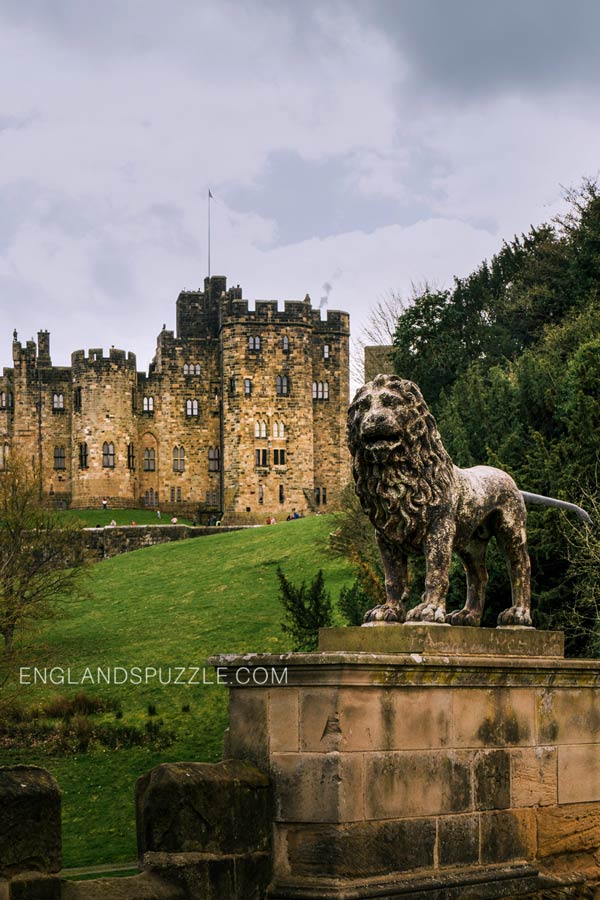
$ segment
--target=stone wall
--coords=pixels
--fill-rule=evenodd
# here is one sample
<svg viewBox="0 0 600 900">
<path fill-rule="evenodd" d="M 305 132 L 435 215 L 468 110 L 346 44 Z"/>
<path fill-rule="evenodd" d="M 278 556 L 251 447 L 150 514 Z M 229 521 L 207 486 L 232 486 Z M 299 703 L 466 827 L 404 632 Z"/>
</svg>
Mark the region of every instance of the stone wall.
<svg viewBox="0 0 600 900">
<path fill-rule="evenodd" d="M 84 547 L 91 558 L 98 560 L 162 543 L 240 530 L 242 526 L 201 526 L 171 525 L 139 526 L 127 526 L 88 528 L 82 530 L 81 537 Z"/>
</svg>

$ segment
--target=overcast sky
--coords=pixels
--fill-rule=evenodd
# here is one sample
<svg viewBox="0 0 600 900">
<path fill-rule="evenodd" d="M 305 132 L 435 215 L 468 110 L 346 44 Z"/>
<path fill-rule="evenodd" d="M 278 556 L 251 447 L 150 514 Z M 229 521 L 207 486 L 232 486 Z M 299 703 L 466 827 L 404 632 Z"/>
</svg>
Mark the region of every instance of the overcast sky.
<svg viewBox="0 0 600 900">
<path fill-rule="evenodd" d="M 10 365 L 12 328 L 23 341 L 48 327 L 54 363 L 69 364 L 73 349 L 114 345 L 137 353 L 139 370 L 148 367 L 162 323 L 173 329 L 178 290 L 200 287 L 207 272 L 207 189 L 213 190 L 211 273 L 224 275 L 250 299 L 311 299 L 351 313 L 353 334 L 358 335 L 372 304 L 393 290 L 405 294 L 425 280 L 444 286 L 494 253 L 503 241 L 561 211 L 563 190 L 600 171 L 600 4 L 595 0 L 348 0 L 341 2 L 298 0 L 216 0 L 0 0 L 0 365 Z"/>
</svg>

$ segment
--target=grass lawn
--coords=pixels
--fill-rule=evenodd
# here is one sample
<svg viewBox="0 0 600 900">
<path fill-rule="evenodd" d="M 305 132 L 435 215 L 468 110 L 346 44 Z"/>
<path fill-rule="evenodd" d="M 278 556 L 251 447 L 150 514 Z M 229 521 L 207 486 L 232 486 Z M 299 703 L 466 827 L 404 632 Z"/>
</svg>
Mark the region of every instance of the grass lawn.
<svg viewBox="0 0 600 900">
<path fill-rule="evenodd" d="M 57 695 L 76 694 L 82 686 L 21 685 L 19 667 L 70 667 L 73 681 L 88 667 L 140 667 L 202 666 L 211 653 L 289 650 L 289 645 L 280 628 L 282 616 L 275 568 L 280 565 L 293 582 L 312 577 L 321 567 L 334 600 L 342 586 L 353 579 L 348 563 L 330 555 L 325 544 L 334 520 L 329 516 L 322 516 L 157 546 L 103 561 L 92 567 L 87 599 L 66 604 L 61 617 L 21 634 L 16 657 L 0 690 L 2 699 L 38 708 Z M 64 866 L 71 867 L 132 860 L 136 856 L 133 793 L 135 779 L 160 762 L 181 760 L 212 761 L 219 760 L 226 721 L 227 691 L 213 684 L 196 686 L 150 684 L 138 686 L 84 685 L 86 694 L 119 702 L 123 716 L 116 722 L 114 710 L 92 716 L 94 721 L 144 728 L 149 720 L 177 733 L 175 742 L 163 750 L 140 746 L 110 751 L 94 744 L 89 752 L 50 757 L 38 749 L 0 750 L 0 764 L 28 763 L 42 765 L 55 775 L 63 790 Z"/>
<path fill-rule="evenodd" d="M 114 520 L 117 525 L 130 525 L 133 521 L 138 525 L 146 525 L 169 524 L 172 516 L 163 512 L 159 520 L 155 509 L 146 508 L 132 509 L 109 509 L 105 510 L 101 509 L 91 509 L 57 510 L 56 515 L 61 519 L 80 522 L 86 527 L 107 526 Z M 192 519 L 178 516 L 178 524 L 192 524 Z"/>
</svg>

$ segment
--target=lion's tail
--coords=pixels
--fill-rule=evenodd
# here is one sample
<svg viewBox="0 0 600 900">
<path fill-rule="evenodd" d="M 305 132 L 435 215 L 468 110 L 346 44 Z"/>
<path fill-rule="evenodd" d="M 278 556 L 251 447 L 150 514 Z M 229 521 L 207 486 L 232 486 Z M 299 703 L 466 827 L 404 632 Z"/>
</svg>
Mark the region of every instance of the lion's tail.
<svg viewBox="0 0 600 900">
<path fill-rule="evenodd" d="M 577 505 L 569 502 L 524 491 L 520 491 L 526 503 L 562 508 L 576 513 L 580 519 L 589 524 L 592 524 L 592 519 L 584 509 Z"/>
</svg>

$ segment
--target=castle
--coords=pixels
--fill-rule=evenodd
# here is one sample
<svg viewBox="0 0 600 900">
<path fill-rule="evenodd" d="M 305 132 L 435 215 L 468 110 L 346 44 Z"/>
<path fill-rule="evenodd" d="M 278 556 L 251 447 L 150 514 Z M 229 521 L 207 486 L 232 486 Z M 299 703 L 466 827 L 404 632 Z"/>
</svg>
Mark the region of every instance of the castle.
<svg viewBox="0 0 600 900">
<path fill-rule="evenodd" d="M 286 303 L 280 312 L 276 301 L 257 301 L 251 312 L 239 286 L 227 289 L 225 276 L 206 277 L 203 291 L 181 291 L 176 303 L 177 334 L 163 327 L 148 374 L 137 371 L 135 354 L 112 348 L 106 357 L 101 348 L 73 352 L 70 367 L 58 367 L 51 364 L 49 332 L 40 330 L 37 341 L 22 343 L 13 335 L 13 368 L 5 368 L 0 382 L 0 467 L 6 465 L 10 452 L 19 452 L 40 470 L 45 501 L 58 507 L 99 507 L 105 497 L 111 507 L 147 506 L 199 516 L 200 520 L 255 523 L 333 507 L 349 474 L 349 458 L 345 443 L 345 420 L 349 396 L 349 314 L 330 310 L 324 320 L 308 299 Z"/>
</svg>

